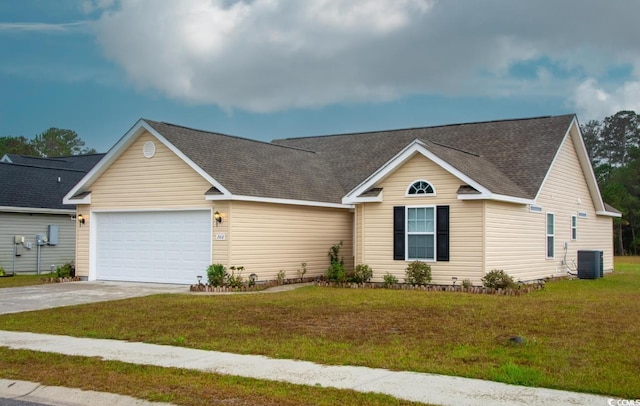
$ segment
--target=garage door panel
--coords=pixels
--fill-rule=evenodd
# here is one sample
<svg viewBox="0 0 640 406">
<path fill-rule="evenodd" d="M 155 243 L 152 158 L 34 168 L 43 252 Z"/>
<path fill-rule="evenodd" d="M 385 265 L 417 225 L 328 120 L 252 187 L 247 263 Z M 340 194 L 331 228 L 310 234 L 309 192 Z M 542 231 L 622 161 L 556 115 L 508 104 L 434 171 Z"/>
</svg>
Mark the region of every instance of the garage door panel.
<svg viewBox="0 0 640 406">
<path fill-rule="evenodd" d="M 211 254 L 211 211 L 172 211 L 170 212 L 98 213 L 94 215 L 97 235 L 96 278 L 106 280 L 134 281 L 168 283 L 195 283 L 197 274 L 202 276 L 210 262 Z"/>
</svg>

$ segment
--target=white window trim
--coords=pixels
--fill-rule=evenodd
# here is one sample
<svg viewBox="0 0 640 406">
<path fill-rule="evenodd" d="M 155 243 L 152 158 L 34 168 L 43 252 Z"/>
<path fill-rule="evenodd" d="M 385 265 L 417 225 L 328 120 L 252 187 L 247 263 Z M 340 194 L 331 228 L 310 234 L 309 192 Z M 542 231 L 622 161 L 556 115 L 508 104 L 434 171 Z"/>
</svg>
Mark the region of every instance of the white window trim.
<svg viewBox="0 0 640 406">
<path fill-rule="evenodd" d="M 575 242 L 578 238 L 578 216 L 572 214 L 571 219 L 571 240 Z"/>
<path fill-rule="evenodd" d="M 417 179 L 410 183 L 405 192 L 405 197 L 414 198 L 427 197 L 436 196 L 436 190 L 432 183 L 427 181 L 423 179 Z M 431 186 L 433 193 L 423 194 L 409 194 L 409 192 L 413 186 L 413 185 L 417 183 L 418 182 L 424 182 Z M 427 207 L 425 206 L 420 206 L 423 207 Z"/>
<path fill-rule="evenodd" d="M 417 261 L 415 260 L 426 262 L 436 262 L 437 254 L 436 230 L 437 224 L 437 220 L 436 205 L 415 205 L 413 206 L 405 206 L 405 261 Z M 433 232 L 412 232 L 411 235 L 433 235 L 433 240 L 434 246 L 432 259 L 420 258 L 409 258 L 409 237 L 410 233 L 408 224 L 409 218 L 408 213 L 411 208 L 433 208 L 433 222 L 434 227 Z"/>
<path fill-rule="evenodd" d="M 546 259 L 555 259 L 555 213 L 551 212 L 547 212 L 545 218 L 546 218 L 545 225 L 545 253 Z M 553 216 L 553 233 L 549 234 L 549 215 Z M 552 247 L 553 253 L 552 251 L 553 256 L 549 256 L 549 237 L 553 238 Z"/>
</svg>

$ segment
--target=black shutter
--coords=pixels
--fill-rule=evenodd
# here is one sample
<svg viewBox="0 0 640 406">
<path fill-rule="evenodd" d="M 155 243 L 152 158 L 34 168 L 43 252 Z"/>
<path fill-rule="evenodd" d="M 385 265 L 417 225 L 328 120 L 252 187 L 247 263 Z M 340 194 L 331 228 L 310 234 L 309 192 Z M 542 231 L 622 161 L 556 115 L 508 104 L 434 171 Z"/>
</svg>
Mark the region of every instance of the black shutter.
<svg viewBox="0 0 640 406">
<path fill-rule="evenodd" d="M 449 261 L 449 206 L 437 206 L 436 219 L 437 226 L 436 227 L 437 251 L 437 261 Z"/>
<path fill-rule="evenodd" d="M 393 211 L 394 215 L 393 224 L 394 241 L 393 245 L 393 260 L 405 260 L 405 206 L 395 206 Z"/>
</svg>

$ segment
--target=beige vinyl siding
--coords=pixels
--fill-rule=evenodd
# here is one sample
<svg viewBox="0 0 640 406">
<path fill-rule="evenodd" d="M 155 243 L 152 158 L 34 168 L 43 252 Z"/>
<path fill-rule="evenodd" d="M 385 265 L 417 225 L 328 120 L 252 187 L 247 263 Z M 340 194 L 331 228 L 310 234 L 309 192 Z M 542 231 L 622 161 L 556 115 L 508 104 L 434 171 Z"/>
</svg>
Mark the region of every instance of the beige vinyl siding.
<svg viewBox="0 0 640 406">
<path fill-rule="evenodd" d="M 91 194 L 91 205 L 78 205 L 78 212 L 83 214 L 86 220 L 86 224 L 78 228 L 78 242 L 76 254 L 77 272 L 79 276 L 89 276 L 89 256 L 91 215 L 95 210 L 104 211 L 196 209 L 211 209 L 212 203 L 205 200 L 205 192 L 212 186 L 180 158 L 149 133 L 144 133 L 90 186 Z M 148 141 L 154 141 L 156 148 L 155 155 L 149 159 L 143 155 L 143 144 Z"/>
<path fill-rule="evenodd" d="M 400 282 L 404 280 L 406 267 L 410 261 L 393 260 L 393 206 L 450 205 L 450 261 L 431 262 L 433 283 L 450 284 L 454 275 L 460 282 L 464 279 L 479 280 L 482 274 L 483 250 L 483 201 L 461 201 L 457 199 L 457 191 L 460 185 L 464 183 L 424 156 L 418 153 L 376 186 L 383 188 L 383 202 L 361 204 L 357 206 L 357 221 L 365 224 L 361 244 L 363 253 L 358 256 L 358 262 L 365 263 L 372 267 L 374 274 L 374 281 L 382 281 L 382 277 L 388 272 L 396 276 Z M 425 180 L 435 188 L 436 195 L 423 197 L 406 197 L 406 190 L 416 180 Z"/>
<path fill-rule="evenodd" d="M 71 220 L 71 214 L 48 214 L 0 212 L 0 258 L 0 266 L 4 268 L 6 273 L 10 273 L 14 271 L 18 274 L 23 273 L 36 273 L 38 269 L 37 264 L 37 252 L 36 235 L 41 234 L 46 236 L 48 231 L 48 225 L 57 225 L 59 229 L 59 238 L 57 246 L 45 245 L 40 247 L 40 267 L 41 273 L 50 273 L 52 264 L 57 267 L 74 260 L 75 248 L 75 233 L 74 226 L 75 222 Z M 14 236 L 24 236 L 25 243 L 31 243 L 32 249 L 27 249 L 20 245 L 21 255 L 14 258 Z"/>
<path fill-rule="evenodd" d="M 90 211 L 90 205 L 77 205 L 77 214 L 82 214 L 85 220 L 85 224 L 81 225 L 75 221 L 76 233 L 76 275 L 83 278 L 88 278 L 89 274 L 89 254 L 90 238 L 91 216 L 89 215 Z"/>
<path fill-rule="evenodd" d="M 205 201 L 204 193 L 212 186 L 174 153 L 148 133 L 144 133 L 100 176 L 90 188 L 91 192 L 91 209 L 128 209 L 151 208 L 174 209 L 197 208 L 210 208 L 211 204 Z M 142 154 L 143 146 L 146 141 L 153 141 L 156 146 L 156 154 L 149 159 Z"/>
<path fill-rule="evenodd" d="M 572 128 L 572 135 L 566 138 L 560 150 L 536 201 L 536 205 L 542 208 L 542 213 L 531 213 L 528 206 L 493 202 L 487 202 L 487 270 L 502 269 L 510 273 L 513 277 L 524 281 L 553 276 L 565 275 L 567 270 L 565 263 L 574 269 L 578 250 L 603 250 L 605 257 L 605 269 L 613 269 L 612 222 L 610 217 L 596 216 L 594 204 L 576 154 L 575 142 L 577 135 Z M 553 213 L 555 217 L 555 258 L 546 259 L 546 213 Z M 577 240 L 571 241 L 571 215 L 578 215 L 578 211 L 587 213 L 587 218 L 578 218 L 577 227 Z M 565 242 L 567 246 L 565 259 Z"/>
<path fill-rule="evenodd" d="M 225 266 L 245 266 L 243 276 L 247 277 L 255 272 L 260 280 L 275 280 L 279 271 L 284 269 L 287 278 L 295 278 L 302 262 L 306 262 L 308 271 L 305 276 L 317 276 L 325 274 L 329 264 L 328 252 L 330 247 L 342 240 L 344 244 L 341 252 L 345 260 L 345 266 L 350 268 L 353 263 L 353 227 L 352 223 L 353 213 L 346 209 L 325 208 L 305 206 L 233 201 L 231 205 L 231 216 L 228 227 L 231 238 L 231 254 Z M 214 249 L 214 260 L 218 263 L 217 256 L 220 250 Z"/>
</svg>

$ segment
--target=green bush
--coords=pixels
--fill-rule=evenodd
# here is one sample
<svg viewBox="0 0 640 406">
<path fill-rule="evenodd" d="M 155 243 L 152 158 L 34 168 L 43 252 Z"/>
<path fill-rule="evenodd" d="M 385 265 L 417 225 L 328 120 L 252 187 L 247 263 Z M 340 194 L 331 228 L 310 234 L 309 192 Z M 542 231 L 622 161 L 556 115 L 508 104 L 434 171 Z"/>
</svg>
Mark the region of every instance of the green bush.
<svg viewBox="0 0 640 406">
<path fill-rule="evenodd" d="M 336 263 L 332 263 L 328 269 L 327 274 L 327 278 L 329 281 L 342 283 L 347 281 L 347 277 L 346 272 L 343 265 L 338 262 Z"/>
<path fill-rule="evenodd" d="M 329 281 L 342 283 L 346 281 L 347 277 L 346 272 L 344 266 L 344 259 L 340 257 L 340 250 L 343 244 L 341 240 L 338 244 L 334 244 L 329 250 L 328 255 L 330 258 L 330 265 L 327 271 L 327 278 Z"/>
<path fill-rule="evenodd" d="M 241 274 L 244 269 L 243 265 L 238 267 L 232 266 L 230 268 L 232 272 L 230 273 L 232 274 L 227 275 L 227 280 L 228 286 L 235 288 L 238 288 L 243 286 L 244 279 Z M 237 270 L 237 275 L 236 273 Z"/>
<path fill-rule="evenodd" d="M 471 281 L 468 279 L 464 279 L 462 282 L 462 287 L 466 289 L 470 288 L 472 285 Z"/>
<path fill-rule="evenodd" d="M 278 273 L 277 276 L 277 281 L 278 285 L 283 285 L 285 280 L 286 275 L 286 271 L 285 271 L 281 269 Z"/>
<path fill-rule="evenodd" d="M 501 289 L 514 288 L 517 286 L 512 277 L 502 270 L 492 270 L 485 274 L 482 279 L 483 286 L 490 288 Z"/>
<path fill-rule="evenodd" d="M 398 283 L 398 279 L 393 275 L 388 272 L 383 276 L 384 285 L 388 288 Z"/>
<path fill-rule="evenodd" d="M 55 273 L 58 278 L 67 278 L 74 277 L 75 275 L 75 267 L 73 263 L 69 262 L 70 263 L 66 263 L 61 266 L 57 267 Z"/>
<path fill-rule="evenodd" d="M 431 267 L 424 262 L 416 260 L 410 263 L 407 267 L 405 271 L 406 276 L 405 278 L 405 282 L 412 285 L 424 285 L 428 284 L 431 280 Z"/>
<path fill-rule="evenodd" d="M 227 277 L 226 267 L 221 264 L 213 264 L 208 267 L 207 272 L 208 281 L 209 285 L 217 287 L 223 286 Z"/>
<path fill-rule="evenodd" d="M 5 271 L 3 267 L 0 266 L 0 276 L 4 276 L 5 275 Z"/>
<path fill-rule="evenodd" d="M 349 276 L 348 281 L 355 283 L 364 283 L 369 281 L 373 275 L 373 271 L 368 265 L 364 264 L 358 264 L 355 268 L 354 272 Z"/>
</svg>

